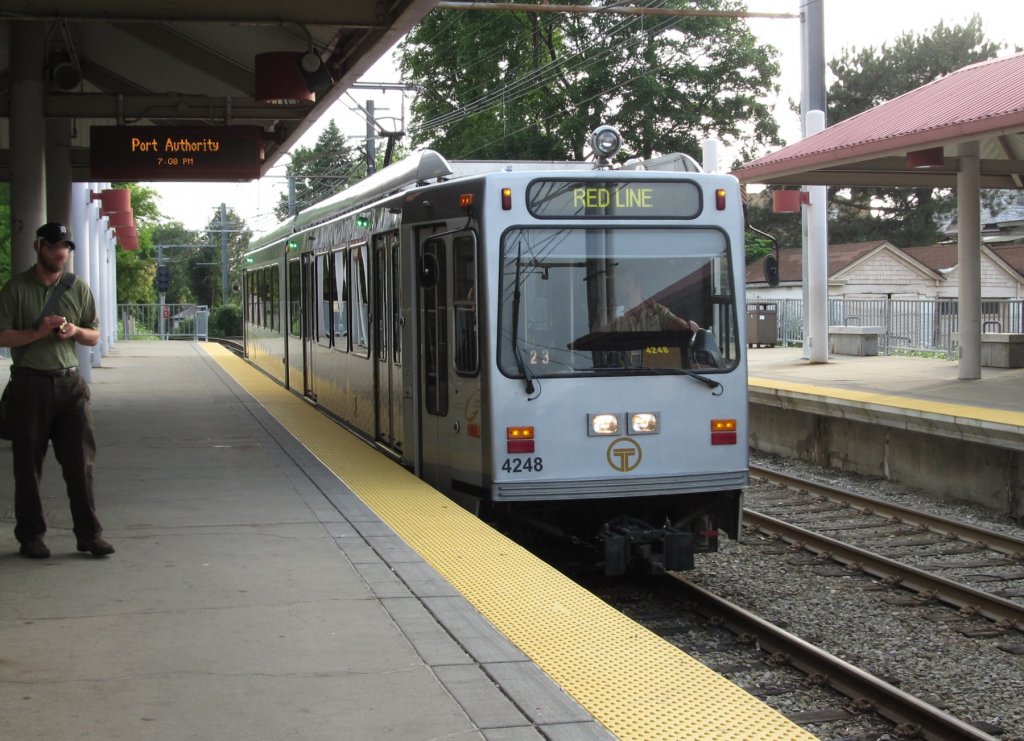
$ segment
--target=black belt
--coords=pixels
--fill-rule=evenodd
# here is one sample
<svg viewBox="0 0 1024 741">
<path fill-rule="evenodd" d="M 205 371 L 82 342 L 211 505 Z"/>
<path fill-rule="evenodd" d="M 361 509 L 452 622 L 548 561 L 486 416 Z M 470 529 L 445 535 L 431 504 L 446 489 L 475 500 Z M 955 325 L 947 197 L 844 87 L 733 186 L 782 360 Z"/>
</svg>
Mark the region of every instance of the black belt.
<svg viewBox="0 0 1024 741">
<path fill-rule="evenodd" d="M 25 367 L 12 367 L 11 372 L 17 375 L 27 375 L 47 377 L 61 377 L 77 373 L 78 367 L 70 367 L 53 370 L 43 370 Z"/>
</svg>

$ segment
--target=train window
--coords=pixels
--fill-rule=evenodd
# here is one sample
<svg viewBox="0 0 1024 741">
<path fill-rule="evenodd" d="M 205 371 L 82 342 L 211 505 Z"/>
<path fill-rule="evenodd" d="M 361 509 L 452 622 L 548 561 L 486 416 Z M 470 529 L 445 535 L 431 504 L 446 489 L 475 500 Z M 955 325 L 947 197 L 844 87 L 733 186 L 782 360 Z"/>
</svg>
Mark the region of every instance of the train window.
<svg viewBox="0 0 1024 741">
<path fill-rule="evenodd" d="M 300 263 L 298 259 L 291 259 L 288 265 L 289 329 L 289 334 L 296 337 L 301 336 L 301 296 Z"/>
<path fill-rule="evenodd" d="M 475 239 L 472 234 L 464 234 L 454 238 L 452 246 L 453 294 L 454 322 L 454 367 L 456 372 L 462 375 L 475 375 L 478 370 L 478 346 L 477 307 L 478 295 Z"/>
<path fill-rule="evenodd" d="M 348 269 L 346 250 L 338 250 L 332 254 L 334 277 L 333 325 L 334 343 L 335 347 L 347 352 L 349 348 Z"/>
<path fill-rule="evenodd" d="M 425 353 L 423 360 L 425 408 L 430 415 L 447 416 L 448 411 L 447 314 L 446 245 L 442 239 L 428 239 L 423 245 L 421 257 L 428 258 L 436 268 L 436 281 L 422 287 L 422 304 L 421 319 Z"/>
<path fill-rule="evenodd" d="M 270 329 L 276 332 L 281 332 L 280 311 L 280 275 L 277 265 L 268 267 L 270 288 L 269 292 L 270 310 Z"/>
<path fill-rule="evenodd" d="M 519 378 L 603 373 L 622 374 L 697 370 L 710 372 L 734 368 L 738 357 L 738 326 L 727 237 L 718 229 L 686 228 L 582 228 L 514 229 L 505 233 L 502 247 L 500 337 L 497 359 L 504 375 Z"/>
<path fill-rule="evenodd" d="M 374 245 L 373 258 L 374 262 L 373 281 L 374 285 L 372 311 L 375 354 L 377 361 L 386 362 L 388 358 L 389 346 L 387 329 L 389 320 L 387 309 L 388 304 L 387 287 L 388 289 L 387 273 L 388 259 L 386 247 L 386 238 L 382 236 L 375 236 L 373 241 Z"/>
<path fill-rule="evenodd" d="M 257 271 L 257 315 L 256 324 L 261 327 L 266 327 L 265 317 L 266 301 L 265 295 L 266 287 L 266 268 L 262 268 Z"/>
<path fill-rule="evenodd" d="M 319 279 L 315 288 L 316 292 L 315 303 L 317 308 L 315 320 L 317 325 L 315 336 L 318 344 L 328 347 L 332 346 L 332 321 L 336 297 L 333 285 L 333 278 L 332 261 L 329 255 L 325 253 L 316 256 L 315 261 L 316 272 Z"/>
<path fill-rule="evenodd" d="M 395 365 L 400 365 L 402 360 L 401 349 L 402 334 L 401 329 L 401 266 L 399 241 L 398 232 L 392 232 L 388 239 L 392 264 L 391 274 L 392 280 L 392 288 L 391 292 L 392 302 L 391 312 L 392 322 L 392 343 L 393 361 Z"/>
<path fill-rule="evenodd" d="M 367 248 L 366 244 L 355 245 L 350 251 L 351 257 L 350 269 L 351 343 L 352 351 L 368 358 L 369 354 L 369 299 L 367 289 Z"/>
</svg>

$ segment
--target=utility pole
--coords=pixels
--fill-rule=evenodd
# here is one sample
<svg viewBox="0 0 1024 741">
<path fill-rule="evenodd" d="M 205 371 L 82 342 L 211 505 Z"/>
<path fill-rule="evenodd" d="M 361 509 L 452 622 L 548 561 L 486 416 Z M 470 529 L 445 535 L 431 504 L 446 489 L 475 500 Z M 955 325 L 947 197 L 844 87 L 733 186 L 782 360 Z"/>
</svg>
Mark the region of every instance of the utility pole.
<svg viewBox="0 0 1024 741">
<path fill-rule="evenodd" d="M 375 130 L 376 128 L 374 102 L 371 98 L 366 104 L 366 138 L 367 176 L 376 172 L 375 147 Z"/>
<path fill-rule="evenodd" d="M 228 281 L 228 242 L 227 233 L 226 206 L 223 202 L 220 207 L 221 254 L 222 305 L 228 303 L 228 294 L 229 290 Z"/>
<path fill-rule="evenodd" d="M 819 186 L 803 186 L 801 190 L 818 201 L 810 207 L 801 207 L 802 229 L 802 288 L 804 338 L 802 357 L 813 362 L 828 362 L 827 227 L 827 189 Z M 801 120 L 803 136 L 807 137 L 824 129 L 827 125 L 825 116 L 827 108 L 825 80 L 823 0 L 800 0 L 802 68 Z M 808 116 L 813 111 L 820 112 L 820 116 Z M 815 237 L 812 244 L 812 232 Z"/>
</svg>

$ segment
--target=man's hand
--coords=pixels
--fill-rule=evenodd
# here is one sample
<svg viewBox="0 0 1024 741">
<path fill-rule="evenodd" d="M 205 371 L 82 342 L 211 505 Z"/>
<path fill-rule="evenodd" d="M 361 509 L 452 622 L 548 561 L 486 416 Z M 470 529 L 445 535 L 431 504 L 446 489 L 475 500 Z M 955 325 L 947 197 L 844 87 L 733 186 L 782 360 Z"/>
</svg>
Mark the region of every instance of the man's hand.
<svg viewBox="0 0 1024 741">
<path fill-rule="evenodd" d="M 59 338 L 63 340 L 73 339 L 79 327 L 65 320 L 56 330 Z"/>
<path fill-rule="evenodd" d="M 65 317 L 57 315 L 50 315 L 43 318 L 40 324 L 39 329 L 41 336 L 45 336 L 53 332 L 59 332 L 62 325 L 67 325 Z"/>
</svg>

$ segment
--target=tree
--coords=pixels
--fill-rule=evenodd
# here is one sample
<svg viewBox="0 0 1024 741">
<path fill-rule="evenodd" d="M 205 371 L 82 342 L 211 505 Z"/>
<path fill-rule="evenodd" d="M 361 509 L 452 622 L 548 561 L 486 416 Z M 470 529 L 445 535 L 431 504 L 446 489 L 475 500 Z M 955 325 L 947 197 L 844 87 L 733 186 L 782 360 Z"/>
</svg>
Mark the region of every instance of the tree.
<svg viewBox="0 0 1024 741">
<path fill-rule="evenodd" d="M 423 88 L 412 107 L 413 145 L 431 144 L 452 158 L 501 159 L 585 159 L 587 134 L 602 123 L 618 126 L 628 146 L 619 159 L 679 151 L 698 156 L 700 140 L 712 135 L 727 144 L 744 137 L 759 145 L 778 145 L 777 125 L 764 101 L 777 91 L 777 51 L 758 44 L 744 21 L 734 18 L 629 16 L 606 14 L 452 11 L 429 14 L 399 45 L 402 76 Z M 741 9 L 734 0 L 704 0 L 695 4 L 702 9 Z M 668 0 L 664 7 L 692 8 L 694 4 Z"/>
<path fill-rule="evenodd" d="M 357 158 L 332 118 L 312 148 L 299 147 L 291 152 L 291 160 L 286 169 L 287 177 L 295 179 L 295 213 L 339 191 L 365 174 L 365 163 Z M 285 219 L 290 213 L 289 196 L 284 194 L 274 212 L 280 219 Z"/>
<path fill-rule="evenodd" d="M 116 252 L 117 270 L 117 302 L 122 304 L 131 303 L 152 303 L 155 297 L 154 282 L 156 265 L 152 237 L 153 230 L 163 217 L 157 205 L 157 194 L 155 190 L 133 183 L 128 184 L 115 184 L 115 187 L 127 187 L 131 192 L 131 203 L 139 241 L 139 250 L 131 251 L 118 248 Z"/>
<path fill-rule="evenodd" d="M 197 235 L 198 247 L 183 260 L 189 271 L 187 280 L 195 302 L 212 306 L 222 305 L 222 252 L 223 246 L 222 235 L 227 238 L 229 297 L 233 297 L 232 285 L 241 285 L 244 262 L 243 255 L 253 234 L 233 209 L 227 208 L 222 222 L 220 207 L 217 207 L 207 225 L 206 230 Z"/>
<path fill-rule="evenodd" d="M 995 57 L 1003 46 L 984 39 L 981 16 L 976 15 L 965 25 L 947 26 L 942 22 L 924 34 L 903 33 L 891 45 L 845 50 L 840 57 L 828 63 L 835 80 L 828 90 L 828 122 L 835 124 L 970 64 Z M 830 241 L 836 243 L 886 239 L 899 246 L 929 245 L 940 239 L 941 222 L 955 211 L 955 201 L 950 191 L 927 188 L 894 188 L 841 188 L 830 195 L 833 212 L 829 225 Z"/>
</svg>

